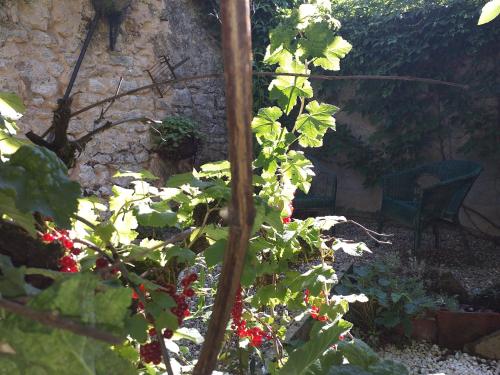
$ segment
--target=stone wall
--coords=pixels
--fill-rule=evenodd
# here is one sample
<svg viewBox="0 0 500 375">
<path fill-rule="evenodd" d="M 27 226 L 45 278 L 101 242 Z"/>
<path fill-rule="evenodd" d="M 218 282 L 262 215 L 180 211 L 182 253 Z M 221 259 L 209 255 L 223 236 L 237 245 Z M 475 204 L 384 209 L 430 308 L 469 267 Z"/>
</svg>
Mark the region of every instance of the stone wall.
<svg viewBox="0 0 500 375">
<path fill-rule="evenodd" d="M 74 111 L 114 94 L 121 76 L 123 80 L 121 92 L 152 83 L 146 71 L 159 61 L 160 56 L 167 55 L 173 64 L 186 58 L 190 59 L 175 71 L 178 77 L 197 75 L 222 71 L 220 48 L 205 30 L 195 0 L 133 0 L 122 24 L 115 51 L 109 51 L 108 26 L 104 20 L 100 21 L 84 60 L 72 92 L 74 98 L 72 107 Z M 19 123 L 22 133 L 32 130 L 39 135 L 50 126 L 57 99 L 62 97 L 84 40 L 88 24 L 94 13 L 90 0 L 0 0 L 0 90 L 16 92 L 24 99 L 28 111 Z M 162 98 L 155 90 L 148 90 L 117 100 L 106 114 L 106 121 L 144 116 L 160 120 L 170 114 L 191 116 L 197 121 L 206 138 L 197 156 L 197 163 L 224 158 L 226 151 L 226 136 L 224 118 L 223 83 L 219 80 L 206 80 L 174 85 Z M 141 123 L 126 123 L 100 134 L 87 144 L 71 173 L 88 191 L 109 194 L 110 178 L 118 169 L 136 170 L 149 167 L 155 162 L 150 139 L 149 126 Z M 76 139 L 94 129 L 101 110 L 100 106 L 73 118 L 68 132 Z"/>
</svg>

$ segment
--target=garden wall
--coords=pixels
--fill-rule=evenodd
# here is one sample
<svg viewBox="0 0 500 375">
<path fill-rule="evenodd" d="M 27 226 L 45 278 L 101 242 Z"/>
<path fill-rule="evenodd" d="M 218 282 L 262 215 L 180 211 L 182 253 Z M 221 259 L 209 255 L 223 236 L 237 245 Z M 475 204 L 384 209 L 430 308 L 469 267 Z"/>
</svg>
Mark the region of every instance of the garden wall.
<svg viewBox="0 0 500 375">
<path fill-rule="evenodd" d="M 109 49 L 107 21 L 101 20 L 91 42 L 72 92 L 74 98 L 72 107 L 73 111 L 114 94 L 121 76 L 123 80 L 121 92 L 152 83 L 146 70 L 156 64 L 162 55 L 167 55 L 173 65 L 188 57 L 190 59 L 175 71 L 178 77 L 189 76 L 222 71 L 220 48 L 204 29 L 195 0 L 142 0 L 132 2 L 123 22 L 114 52 Z M 23 99 L 29 110 L 19 123 L 22 134 L 31 129 L 39 135 L 50 126 L 57 99 L 62 97 L 84 40 L 88 24 L 94 13 L 90 0 L 73 1 L 61 0 L 0 0 L 0 90 L 17 92 Z M 207 80 L 173 86 L 162 99 L 155 90 L 148 90 L 117 100 L 106 115 L 110 121 L 141 116 L 159 119 L 172 114 L 191 116 L 197 120 L 206 137 L 197 156 L 197 162 L 224 159 L 226 151 L 223 86 L 221 81 Z M 148 125 L 140 123 L 127 123 L 100 134 L 88 144 L 71 173 L 87 190 L 105 194 L 110 192 L 110 177 L 119 169 L 159 168 L 152 149 Z M 73 118 L 69 126 L 70 136 L 77 138 L 94 129 L 94 120 L 99 117 L 100 107 Z"/>
</svg>

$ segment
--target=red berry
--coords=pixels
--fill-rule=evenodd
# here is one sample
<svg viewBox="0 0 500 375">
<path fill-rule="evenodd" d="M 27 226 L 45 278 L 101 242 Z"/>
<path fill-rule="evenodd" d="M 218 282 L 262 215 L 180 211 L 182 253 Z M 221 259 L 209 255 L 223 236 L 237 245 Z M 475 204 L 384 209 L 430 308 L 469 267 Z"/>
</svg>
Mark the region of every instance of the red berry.
<svg viewBox="0 0 500 375">
<path fill-rule="evenodd" d="M 192 282 L 194 282 L 198 280 L 198 277 L 196 273 L 191 273 L 189 276 L 189 280 Z"/>
<path fill-rule="evenodd" d="M 291 217 L 284 217 L 283 219 L 282 217 L 282 222 L 283 224 L 287 224 L 291 222 Z"/>
<path fill-rule="evenodd" d="M 73 241 L 66 237 L 62 237 L 60 240 L 62 246 L 67 249 L 70 250 L 74 247 Z"/>
<path fill-rule="evenodd" d="M 163 332 L 163 337 L 167 339 L 170 339 L 173 335 L 173 331 L 169 329 L 165 329 L 164 334 Z"/>
<path fill-rule="evenodd" d="M 96 259 L 95 265 L 96 263 L 96 268 L 99 269 L 107 268 L 109 266 L 109 262 L 106 258 L 102 257 Z"/>
<path fill-rule="evenodd" d="M 71 254 L 77 256 L 80 254 L 81 254 L 81 249 L 76 248 L 72 248 L 74 249 L 71 249 Z"/>
<path fill-rule="evenodd" d="M 47 243 L 51 243 L 55 240 L 55 236 L 53 234 L 49 233 L 44 233 L 41 238 L 42 241 Z"/>
<path fill-rule="evenodd" d="M 63 256 L 59 261 L 60 265 L 63 267 L 71 267 L 76 266 L 77 263 L 76 262 L 71 256 Z"/>
<path fill-rule="evenodd" d="M 155 328 L 150 328 L 148 331 L 149 336 L 154 337 L 156 337 L 156 332 Z"/>
<path fill-rule="evenodd" d="M 193 297 L 195 294 L 194 290 L 191 288 L 186 288 L 185 290 L 184 288 L 183 294 L 187 297 Z"/>
</svg>

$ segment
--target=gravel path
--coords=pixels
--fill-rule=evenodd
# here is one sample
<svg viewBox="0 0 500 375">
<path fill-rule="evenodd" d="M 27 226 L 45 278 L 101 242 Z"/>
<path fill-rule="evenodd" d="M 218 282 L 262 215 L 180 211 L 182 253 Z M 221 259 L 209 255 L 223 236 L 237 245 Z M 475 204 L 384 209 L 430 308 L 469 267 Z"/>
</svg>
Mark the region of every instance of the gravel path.
<svg viewBox="0 0 500 375">
<path fill-rule="evenodd" d="M 440 348 L 436 345 L 432 345 L 427 343 L 419 343 L 413 342 L 410 346 L 399 348 L 389 345 L 379 351 L 379 355 L 387 359 L 391 359 L 402 363 L 407 366 L 411 375 L 423 374 L 428 375 L 500 375 L 500 361 L 494 361 L 477 358 L 461 352 L 454 352 Z"/>
</svg>

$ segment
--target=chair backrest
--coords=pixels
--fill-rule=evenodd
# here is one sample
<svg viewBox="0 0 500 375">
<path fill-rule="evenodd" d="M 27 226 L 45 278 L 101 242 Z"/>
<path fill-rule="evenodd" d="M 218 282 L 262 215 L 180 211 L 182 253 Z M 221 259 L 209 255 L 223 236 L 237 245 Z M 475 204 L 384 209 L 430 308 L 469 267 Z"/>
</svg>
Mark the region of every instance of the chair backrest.
<svg viewBox="0 0 500 375">
<path fill-rule="evenodd" d="M 421 208 L 423 216 L 429 218 L 439 218 L 451 220 L 455 219 L 458 215 L 458 211 L 470 188 L 478 176 L 475 174 L 471 174 L 471 175 L 460 177 L 442 182 L 430 187 L 423 189 L 421 200 Z"/>
<path fill-rule="evenodd" d="M 454 191 L 450 191 L 450 196 L 445 199 L 449 202 L 447 207 L 443 212 L 443 218 L 450 220 L 455 219 L 464 200 L 478 176 L 479 176 L 483 169 L 480 164 L 472 161 L 458 160 L 448 160 L 440 162 L 431 163 L 424 166 L 425 172 L 432 174 L 439 178 L 442 183 L 458 179 L 463 182 L 457 184 Z"/>
</svg>

